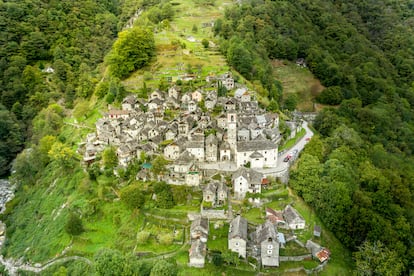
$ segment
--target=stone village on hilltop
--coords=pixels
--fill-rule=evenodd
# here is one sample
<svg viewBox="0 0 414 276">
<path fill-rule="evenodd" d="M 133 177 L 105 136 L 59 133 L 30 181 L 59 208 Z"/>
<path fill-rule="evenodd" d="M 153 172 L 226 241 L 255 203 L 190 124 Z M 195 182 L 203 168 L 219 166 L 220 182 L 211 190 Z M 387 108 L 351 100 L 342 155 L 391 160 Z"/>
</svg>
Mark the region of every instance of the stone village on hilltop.
<svg viewBox="0 0 414 276">
<path fill-rule="evenodd" d="M 201 89 L 182 94 L 179 86 L 171 86 L 166 93 L 156 90 L 149 94 L 148 100 L 139 99 L 133 95 L 128 96 L 123 100 L 121 109 L 110 109 L 96 124 L 96 133 L 88 134 L 82 149 L 85 163 L 90 164 L 106 146 L 115 146 L 120 167 L 125 167 L 144 152 L 146 156 L 162 155 L 169 163 L 167 173 L 157 176 L 157 180 L 162 180 L 169 184 L 195 186 L 203 189 L 203 202 L 211 205 L 212 210 L 201 208 L 201 214 L 188 215 L 192 222 L 190 232 L 191 247 L 189 251 L 189 266 L 203 267 L 205 262 L 210 218 L 229 220 L 228 248 L 244 259 L 249 255 L 257 259 L 263 267 L 278 267 L 280 261 L 293 260 L 279 256 L 279 248 L 284 247 L 287 241 L 296 240 L 294 235 L 286 239 L 283 233 L 278 232 L 278 228 L 295 230 L 305 228 L 305 221 L 295 209 L 289 205 L 282 211 L 266 210 L 266 221 L 255 229 L 249 231 L 249 224 L 240 214 L 233 217 L 232 213 L 213 209 L 228 202 L 230 193 L 224 180 L 213 180 L 210 176 L 217 173 L 231 174 L 232 189 L 232 197 L 237 200 L 245 199 L 247 193 L 261 193 L 262 188 L 270 183 L 265 174 L 271 169 L 276 169 L 278 162 L 278 146 L 281 140 L 278 115 L 261 109 L 255 99 L 254 94 L 244 87 L 237 87 L 230 73 L 215 78 L 208 76 L 207 82 L 220 81 L 227 90 L 234 90 L 234 97 L 219 97 L 216 90 L 205 91 Z M 312 253 L 295 260 L 308 259 L 314 257 L 324 262 L 329 258 L 330 252 L 309 240 L 305 247 Z M 137 178 L 146 181 L 152 179 L 148 169 L 144 168 L 137 174 Z M 176 110 L 178 117 L 165 119 L 165 110 Z M 215 116 L 211 115 L 218 107 L 221 113 Z"/>
</svg>

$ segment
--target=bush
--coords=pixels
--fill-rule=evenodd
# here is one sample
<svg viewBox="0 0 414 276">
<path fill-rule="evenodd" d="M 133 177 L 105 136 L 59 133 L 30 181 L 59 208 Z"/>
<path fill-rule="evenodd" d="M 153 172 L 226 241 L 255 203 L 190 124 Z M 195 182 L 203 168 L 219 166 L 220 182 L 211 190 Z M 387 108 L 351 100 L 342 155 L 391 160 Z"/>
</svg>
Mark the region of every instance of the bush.
<svg viewBox="0 0 414 276">
<path fill-rule="evenodd" d="M 203 39 L 201 42 L 204 48 L 207 49 L 209 46 L 209 41 L 207 39 Z"/>
<path fill-rule="evenodd" d="M 151 271 L 151 276 L 174 276 L 178 274 L 178 269 L 176 264 L 174 263 L 168 262 L 167 260 L 161 259 L 156 262 Z"/>
<path fill-rule="evenodd" d="M 172 234 L 166 233 L 162 233 L 158 235 L 158 239 L 160 244 L 165 245 L 171 245 L 173 241 L 174 238 Z"/>
<path fill-rule="evenodd" d="M 146 231 L 142 231 L 137 234 L 137 243 L 140 244 L 145 244 L 147 243 L 150 236 L 150 232 Z"/>
<path fill-rule="evenodd" d="M 84 230 L 83 226 L 82 221 L 78 216 L 73 213 L 72 212 L 69 216 L 69 217 L 65 226 L 65 230 L 68 234 L 73 236 L 80 235 Z"/>
<path fill-rule="evenodd" d="M 144 191 L 143 191 L 136 185 L 132 185 L 124 188 L 121 192 L 121 199 L 126 205 L 132 209 L 139 209 L 143 206 L 145 202 L 145 198 Z"/>
</svg>

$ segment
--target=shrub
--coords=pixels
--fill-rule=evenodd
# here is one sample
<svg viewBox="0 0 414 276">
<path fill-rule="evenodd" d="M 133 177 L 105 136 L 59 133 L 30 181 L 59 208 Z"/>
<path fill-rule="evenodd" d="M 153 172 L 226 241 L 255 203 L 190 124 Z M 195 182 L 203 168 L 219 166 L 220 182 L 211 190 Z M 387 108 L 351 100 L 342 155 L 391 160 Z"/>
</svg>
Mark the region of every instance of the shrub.
<svg viewBox="0 0 414 276">
<path fill-rule="evenodd" d="M 65 230 L 68 234 L 73 236 L 80 235 L 84 230 L 83 226 L 82 221 L 78 216 L 73 213 L 70 214 L 65 226 Z"/>
<path fill-rule="evenodd" d="M 173 241 L 173 239 L 174 239 L 172 234 L 168 233 L 162 233 L 158 235 L 158 239 L 160 244 L 165 245 L 171 245 Z"/>
<path fill-rule="evenodd" d="M 140 244 L 145 244 L 147 243 L 150 236 L 150 232 L 146 231 L 142 231 L 137 234 L 137 243 Z"/>
<path fill-rule="evenodd" d="M 143 206 L 145 202 L 145 198 L 144 193 L 137 185 L 132 185 L 124 188 L 121 192 L 121 199 L 126 205 L 132 209 L 139 209 Z"/>
</svg>

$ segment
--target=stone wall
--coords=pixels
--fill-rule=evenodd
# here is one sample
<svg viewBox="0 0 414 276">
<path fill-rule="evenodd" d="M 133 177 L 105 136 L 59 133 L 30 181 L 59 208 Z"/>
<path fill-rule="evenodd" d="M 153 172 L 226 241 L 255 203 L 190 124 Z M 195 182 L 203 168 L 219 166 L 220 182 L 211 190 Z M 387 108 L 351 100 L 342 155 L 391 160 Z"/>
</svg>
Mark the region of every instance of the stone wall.
<svg viewBox="0 0 414 276">
<path fill-rule="evenodd" d="M 280 256 L 279 259 L 280 262 L 295 261 L 297 261 L 310 260 L 312 259 L 312 255 L 310 254 L 305 254 L 307 255 L 295 256 Z"/>
<path fill-rule="evenodd" d="M 207 210 L 203 209 L 205 210 L 201 210 L 201 216 L 206 217 L 210 219 L 228 219 L 227 212 L 224 211 L 226 210 Z"/>
</svg>

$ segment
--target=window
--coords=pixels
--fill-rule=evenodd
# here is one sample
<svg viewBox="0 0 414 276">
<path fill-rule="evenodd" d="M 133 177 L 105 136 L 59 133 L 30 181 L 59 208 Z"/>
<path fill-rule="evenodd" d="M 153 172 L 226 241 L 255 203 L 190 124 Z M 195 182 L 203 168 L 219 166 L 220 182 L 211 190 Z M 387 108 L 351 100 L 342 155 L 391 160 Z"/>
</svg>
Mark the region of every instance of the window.
<svg viewBox="0 0 414 276">
<path fill-rule="evenodd" d="M 267 250 L 267 254 L 270 254 L 268 255 L 272 254 L 272 250 Z"/>
<path fill-rule="evenodd" d="M 235 244 L 236 247 L 239 247 L 239 243 L 237 241 Z"/>
</svg>

